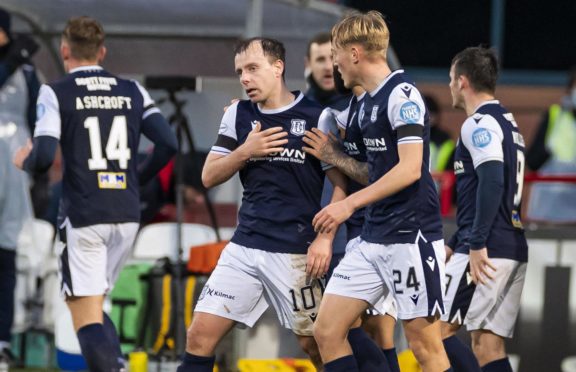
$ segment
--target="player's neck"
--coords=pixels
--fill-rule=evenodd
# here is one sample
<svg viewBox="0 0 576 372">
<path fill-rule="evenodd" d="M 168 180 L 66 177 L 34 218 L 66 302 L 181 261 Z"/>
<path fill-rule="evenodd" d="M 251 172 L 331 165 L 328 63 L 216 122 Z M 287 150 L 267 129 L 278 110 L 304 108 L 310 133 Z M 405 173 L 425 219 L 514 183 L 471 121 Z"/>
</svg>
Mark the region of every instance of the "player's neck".
<svg viewBox="0 0 576 372">
<path fill-rule="evenodd" d="M 275 94 L 271 94 L 267 99 L 263 101 L 258 104 L 259 108 L 263 110 L 272 110 L 281 108 L 288 105 L 294 101 L 296 97 L 284 86 Z"/>
<path fill-rule="evenodd" d="M 99 65 L 97 60 L 92 61 L 84 60 L 77 60 L 69 59 L 67 62 L 65 67 L 67 72 L 69 72 L 77 68 L 82 67 L 91 66 L 95 66 Z"/>
<path fill-rule="evenodd" d="M 361 85 L 367 92 L 371 92 L 378 88 L 387 77 L 391 74 L 391 70 L 386 62 L 381 62 L 377 63 L 366 63 L 362 69 L 361 76 Z"/>
<path fill-rule="evenodd" d="M 465 109 L 467 116 L 471 116 L 477 109 L 480 105 L 484 103 L 495 99 L 494 95 L 486 93 L 474 93 L 465 99 Z"/>
</svg>

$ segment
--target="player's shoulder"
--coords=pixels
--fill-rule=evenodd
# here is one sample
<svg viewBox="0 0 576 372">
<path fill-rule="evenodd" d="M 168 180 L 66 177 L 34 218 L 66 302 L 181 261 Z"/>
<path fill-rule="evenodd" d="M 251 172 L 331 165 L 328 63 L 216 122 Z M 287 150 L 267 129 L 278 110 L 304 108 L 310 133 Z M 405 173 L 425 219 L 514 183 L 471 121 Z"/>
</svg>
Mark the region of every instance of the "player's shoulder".
<svg viewBox="0 0 576 372">
<path fill-rule="evenodd" d="M 48 83 L 44 84 L 52 89 L 57 90 L 64 87 L 71 85 L 76 85 L 75 78 L 77 77 L 72 74 L 68 74 L 58 79 Z"/>
<path fill-rule="evenodd" d="M 299 108 L 303 108 L 312 112 L 316 112 L 319 115 L 324 111 L 325 107 L 321 105 L 317 102 L 312 100 L 299 91 L 294 91 L 296 92 L 292 92 L 295 96 L 296 104 Z"/>
<path fill-rule="evenodd" d="M 404 101 L 422 101 L 421 93 L 420 92 L 413 81 L 404 73 L 400 71 L 392 77 L 391 82 L 390 93 L 388 99 L 391 101 L 397 100 Z"/>
<path fill-rule="evenodd" d="M 388 108 L 388 114 L 396 120 L 406 123 L 424 123 L 426 108 L 421 93 L 413 82 L 403 73 L 397 73 L 390 82 L 390 87 L 388 88 L 390 92 L 386 99 L 385 103 Z"/>
<path fill-rule="evenodd" d="M 502 130 L 497 120 L 491 114 L 479 113 L 477 112 L 466 119 L 461 128 L 461 137 L 465 144 L 473 145 L 475 147 L 481 148 L 485 147 L 497 138 L 502 139 Z"/>
<path fill-rule="evenodd" d="M 489 130 L 499 130 L 500 126 L 496 117 L 492 113 L 484 112 L 476 112 L 467 118 L 464 122 L 462 128 L 462 132 L 466 132 L 473 131 L 479 128 L 483 128 Z"/>
</svg>

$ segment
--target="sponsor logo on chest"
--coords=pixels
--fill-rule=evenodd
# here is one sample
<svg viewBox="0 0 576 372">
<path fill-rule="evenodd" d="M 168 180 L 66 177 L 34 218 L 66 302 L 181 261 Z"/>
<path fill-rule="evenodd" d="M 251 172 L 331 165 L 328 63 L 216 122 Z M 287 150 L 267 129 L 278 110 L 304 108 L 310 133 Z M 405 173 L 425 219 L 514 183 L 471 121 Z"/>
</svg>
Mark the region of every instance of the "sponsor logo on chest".
<svg viewBox="0 0 576 372">
<path fill-rule="evenodd" d="M 354 142 L 352 142 L 344 141 L 343 144 L 348 155 L 356 155 L 360 154 L 360 152 L 358 148 L 358 145 Z"/>
<path fill-rule="evenodd" d="M 386 143 L 384 138 L 380 138 L 363 138 L 363 141 L 367 151 L 372 151 L 376 152 L 387 151 L 387 148 Z"/>
<path fill-rule="evenodd" d="M 465 170 L 464 167 L 463 161 L 454 161 L 454 174 L 456 175 L 464 173 Z"/>
</svg>

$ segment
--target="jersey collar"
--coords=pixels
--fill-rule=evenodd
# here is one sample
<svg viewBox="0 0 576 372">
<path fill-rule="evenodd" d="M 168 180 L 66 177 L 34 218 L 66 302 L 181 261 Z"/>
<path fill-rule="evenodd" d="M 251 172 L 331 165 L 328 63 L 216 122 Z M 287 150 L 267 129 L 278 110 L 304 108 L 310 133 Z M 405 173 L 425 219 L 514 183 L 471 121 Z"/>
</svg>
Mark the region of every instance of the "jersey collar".
<svg viewBox="0 0 576 372">
<path fill-rule="evenodd" d="M 100 66 L 96 65 L 91 65 L 87 66 L 83 66 L 77 67 L 69 71 L 69 73 L 73 73 L 83 71 L 98 70 L 102 70 L 104 69 Z"/>
<path fill-rule="evenodd" d="M 404 71 L 403 69 L 398 69 L 400 70 L 396 70 L 391 73 L 381 82 L 379 86 L 372 91 L 370 92 L 370 96 L 373 97 L 377 94 L 386 83 L 395 75 L 401 73 L 405 72 Z"/>
<path fill-rule="evenodd" d="M 492 100 L 488 100 L 483 102 L 479 105 L 478 105 L 474 111 L 474 113 L 478 112 L 479 109 L 483 106 L 491 104 L 500 104 L 499 101 L 499 100 L 494 99 Z"/>
<path fill-rule="evenodd" d="M 257 103 L 256 106 L 261 113 L 266 114 L 274 114 L 289 110 L 290 109 L 300 102 L 304 96 L 302 92 L 292 92 L 296 97 L 294 101 L 287 105 L 276 109 L 261 109 Z M 300 93 L 298 94 L 295 93 Z"/>
</svg>

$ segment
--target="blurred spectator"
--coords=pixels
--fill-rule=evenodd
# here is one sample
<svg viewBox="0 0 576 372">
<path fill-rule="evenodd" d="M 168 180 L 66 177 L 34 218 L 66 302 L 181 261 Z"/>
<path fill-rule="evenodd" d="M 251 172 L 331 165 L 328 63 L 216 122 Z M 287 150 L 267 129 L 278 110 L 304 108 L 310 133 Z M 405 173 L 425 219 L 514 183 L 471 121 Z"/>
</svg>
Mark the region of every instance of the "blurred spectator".
<svg viewBox="0 0 576 372">
<path fill-rule="evenodd" d="M 528 150 L 526 159 L 528 167 L 542 175 L 576 175 L 576 65 L 570 71 L 566 92 L 560 104 L 553 104 L 544 115 L 539 127 L 534 141 Z M 553 183 L 534 183 L 531 190 L 528 208 L 528 218 L 538 220 L 557 222 L 576 222 L 576 184 L 555 182 Z"/>
<path fill-rule="evenodd" d="M 0 121 L 6 125 L 15 125 L 18 130 L 18 135 L 21 140 L 31 138 L 34 128 L 36 117 L 36 105 L 40 84 L 36 70 L 30 60 L 40 47 L 33 39 L 25 35 L 16 35 L 11 32 L 11 15 L 0 7 Z M 47 206 L 49 195 L 48 174 L 34 176 L 31 190 L 35 216 L 42 216 Z"/>
<path fill-rule="evenodd" d="M 334 68 L 332 57 L 331 44 L 331 37 L 329 33 L 319 33 L 312 38 L 308 43 L 307 54 L 305 58 L 305 77 L 308 85 L 308 89 L 305 94 L 307 98 L 318 103 L 323 106 L 337 109 L 340 111 L 346 108 L 351 97 L 351 94 L 343 95 L 336 91 L 333 72 Z"/>
<path fill-rule="evenodd" d="M 16 279 L 16 250 L 18 238 L 25 221 L 33 217 L 29 189 L 29 182 L 26 174 L 18 171 L 12 164 L 12 158 L 15 151 L 29 140 L 35 119 L 35 107 L 39 86 L 39 82 L 33 67 L 29 63 L 29 59 L 36 51 L 38 46 L 32 39 L 22 36 L 16 38 L 11 32 L 11 15 L 0 8 L 0 364 L 9 363 L 11 358 L 10 343 L 14 311 L 14 294 Z"/>
<path fill-rule="evenodd" d="M 430 172 L 441 172 L 447 170 L 453 170 L 454 154 L 455 144 L 448 133 L 441 129 L 439 125 L 441 118 L 441 114 L 439 104 L 433 96 L 429 95 L 424 95 L 423 98 L 429 113 L 430 131 Z"/>
</svg>

